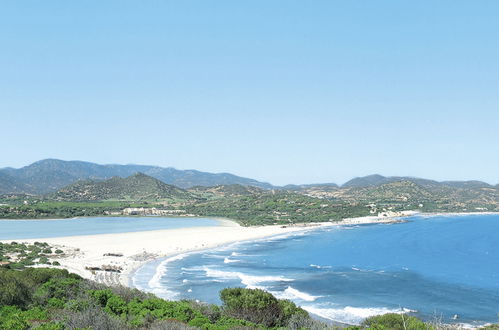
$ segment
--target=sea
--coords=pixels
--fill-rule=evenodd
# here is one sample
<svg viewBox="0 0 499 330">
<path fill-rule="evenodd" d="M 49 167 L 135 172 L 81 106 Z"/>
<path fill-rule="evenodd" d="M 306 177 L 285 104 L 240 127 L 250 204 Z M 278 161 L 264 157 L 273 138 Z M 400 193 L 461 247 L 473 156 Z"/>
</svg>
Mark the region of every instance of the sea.
<svg viewBox="0 0 499 330">
<path fill-rule="evenodd" d="M 142 231 L 196 227 L 218 226 L 220 223 L 217 219 L 207 218 L 162 217 L 154 217 L 86 217 L 71 219 L 41 220 L 0 220 L 0 240 L 60 237 L 69 236 L 104 234 L 132 232 Z"/>
<path fill-rule="evenodd" d="M 206 302 L 220 304 L 219 291 L 227 287 L 261 288 L 270 292 L 279 298 L 290 299 L 311 313 L 326 320 L 356 325 L 367 317 L 387 313 L 409 313 L 425 320 L 476 326 L 488 323 L 499 323 L 499 215 L 478 215 L 412 216 L 405 223 L 334 226 L 229 245 L 219 248 L 183 254 L 150 262 L 135 272 L 131 280 L 131 285 L 169 299 L 193 299 Z"/>
</svg>

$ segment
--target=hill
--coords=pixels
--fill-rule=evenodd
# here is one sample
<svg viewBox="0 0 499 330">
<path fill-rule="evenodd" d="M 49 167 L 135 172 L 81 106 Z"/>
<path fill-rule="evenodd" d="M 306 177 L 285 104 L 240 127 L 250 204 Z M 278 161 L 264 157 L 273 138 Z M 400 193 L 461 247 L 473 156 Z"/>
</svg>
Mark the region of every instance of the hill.
<svg viewBox="0 0 499 330">
<path fill-rule="evenodd" d="M 375 175 L 371 175 L 363 177 L 357 177 L 350 180 L 342 185 L 343 188 L 360 187 L 374 186 L 388 182 L 387 178 L 378 174 L 373 174 Z"/>
<path fill-rule="evenodd" d="M 448 212 L 499 211 L 499 189 L 491 185 L 474 182 L 454 182 L 450 183 L 414 178 L 392 177 L 384 179 L 376 177 L 377 183 L 371 180 L 363 181 L 364 186 L 359 183 L 363 182 L 359 180 L 354 184 L 340 187 L 336 189 L 324 188 L 317 186 L 296 191 L 304 195 L 352 205 L 377 205 L 377 211 L 383 208 L 406 209 L 417 209 L 429 212 Z"/>
<path fill-rule="evenodd" d="M 489 188 L 494 187 L 487 183 L 480 181 L 473 180 L 469 181 L 444 181 L 440 182 L 433 180 L 426 179 L 414 177 L 395 176 L 385 177 L 377 174 L 361 177 L 357 177 L 347 182 L 340 187 L 345 188 L 354 188 L 369 187 L 376 186 L 393 182 L 404 181 L 412 182 L 419 185 L 427 187 L 443 186 L 447 186 L 457 188 Z"/>
<path fill-rule="evenodd" d="M 185 200 L 195 198 L 193 194 L 174 186 L 166 184 L 154 178 L 141 173 L 138 173 L 126 178 L 116 177 L 102 181 L 95 181 L 91 180 L 83 181 L 79 181 L 64 188 L 51 195 L 50 198 L 59 201 L 102 201 L 109 200 L 132 201 L 148 201 L 167 200 Z"/>
<path fill-rule="evenodd" d="M 46 159 L 18 169 L 10 168 L 0 169 L 0 194 L 13 193 L 45 194 L 54 192 L 68 185 L 80 180 L 103 180 L 115 177 L 127 177 L 136 173 L 140 172 L 155 178 L 167 184 L 171 184 L 184 189 L 196 186 L 209 186 L 235 184 L 254 186 L 268 189 L 273 187 L 270 184 L 247 178 L 241 177 L 227 173 L 211 173 L 192 170 L 180 170 L 170 167 L 166 168 L 146 165 L 103 165 L 81 161 L 66 161 L 54 159 Z"/>
<path fill-rule="evenodd" d="M 256 187 L 250 186 L 245 186 L 237 184 L 230 185 L 220 185 L 212 187 L 196 186 L 188 190 L 197 194 L 217 196 L 222 197 L 235 196 L 239 196 L 258 195 L 269 191 Z"/>
</svg>

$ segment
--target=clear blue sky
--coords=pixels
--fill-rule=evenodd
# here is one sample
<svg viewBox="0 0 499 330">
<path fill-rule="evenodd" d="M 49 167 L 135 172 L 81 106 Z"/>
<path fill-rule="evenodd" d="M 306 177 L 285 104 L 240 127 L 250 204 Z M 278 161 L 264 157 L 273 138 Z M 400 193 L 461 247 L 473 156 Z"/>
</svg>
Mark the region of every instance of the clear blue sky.
<svg viewBox="0 0 499 330">
<path fill-rule="evenodd" d="M 20 167 L 42 158 L 55 158 L 103 163 L 138 163 L 217 172 L 225 171 L 275 183 L 344 182 L 352 177 L 376 173 L 387 175 L 408 175 L 439 179 L 477 179 L 499 183 L 499 0 L 385 1 L 330 0 L 320 1 L 263 0 L 259 1 L 1 1 L 0 6 L 0 77 L 1 149 L 0 166 Z"/>
</svg>

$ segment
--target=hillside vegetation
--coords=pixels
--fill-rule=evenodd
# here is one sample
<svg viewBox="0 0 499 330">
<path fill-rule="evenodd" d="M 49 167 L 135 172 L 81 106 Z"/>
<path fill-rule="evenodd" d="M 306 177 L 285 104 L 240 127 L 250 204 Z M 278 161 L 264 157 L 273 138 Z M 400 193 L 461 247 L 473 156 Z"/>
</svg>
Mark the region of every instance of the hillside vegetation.
<svg viewBox="0 0 499 330">
<path fill-rule="evenodd" d="M 252 186 L 236 184 L 209 187 L 198 186 L 185 190 L 165 183 L 148 175 L 137 173 L 126 178 L 116 177 L 106 180 L 95 180 L 79 181 L 48 195 L 39 196 L 20 194 L 3 195 L 0 199 L 0 218 L 37 218 L 90 216 L 111 214 L 120 216 L 125 208 L 154 208 L 158 211 L 143 214 L 227 217 L 236 220 L 245 225 L 280 224 L 288 224 L 312 222 L 335 221 L 350 217 L 384 214 L 391 212 L 410 210 L 417 210 L 425 212 L 468 212 L 499 211 L 499 188 L 475 181 L 439 183 L 435 181 L 415 178 L 370 176 L 366 178 L 358 178 L 342 187 L 329 184 L 290 186 L 285 189 L 264 189 Z"/>
<path fill-rule="evenodd" d="M 139 201 L 177 200 L 194 199 L 194 195 L 182 189 L 162 182 L 154 178 L 141 173 L 138 173 L 126 178 L 116 177 L 102 181 L 79 181 L 64 188 L 51 195 L 50 198 L 59 201 L 100 201 L 106 200 Z"/>
</svg>

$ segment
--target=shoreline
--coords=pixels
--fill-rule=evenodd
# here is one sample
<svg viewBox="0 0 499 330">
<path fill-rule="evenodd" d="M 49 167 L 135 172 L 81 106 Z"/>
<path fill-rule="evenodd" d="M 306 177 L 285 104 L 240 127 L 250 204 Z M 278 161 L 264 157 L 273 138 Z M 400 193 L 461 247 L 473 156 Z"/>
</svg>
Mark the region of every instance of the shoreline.
<svg viewBox="0 0 499 330">
<path fill-rule="evenodd" d="M 480 212 L 421 212 L 414 215 L 425 217 L 448 216 L 461 216 L 482 215 L 499 215 L 499 212 L 489 211 L 482 211 Z"/>
<path fill-rule="evenodd" d="M 33 243 L 37 241 L 46 242 L 55 247 L 60 248 L 66 253 L 62 256 L 51 258 L 51 261 L 58 261 L 60 266 L 46 265 L 49 267 L 66 269 L 85 278 L 109 285 L 122 285 L 130 287 L 134 273 L 145 264 L 161 258 L 171 257 L 180 254 L 210 249 L 238 242 L 257 240 L 290 233 L 312 230 L 327 226 L 341 226 L 371 224 L 384 224 L 406 222 L 405 218 L 416 216 L 421 217 L 452 216 L 483 215 L 499 214 L 499 212 L 437 213 L 427 213 L 412 211 L 403 211 L 400 215 L 387 217 L 379 216 L 368 216 L 352 218 L 348 218 L 338 221 L 293 224 L 289 225 L 273 225 L 244 227 L 232 219 L 209 217 L 218 221 L 220 225 L 211 227 L 194 227 L 140 231 L 117 233 L 42 238 L 14 239 L 0 240 L 4 243 L 15 241 L 27 243 Z M 101 270 L 89 270 L 103 268 L 102 266 L 111 266 L 120 272 L 113 272 Z M 109 253 L 123 256 L 104 256 Z M 14 220 L 14 221 L 35 220 L 35 219 Z M 193 221 L 198 218 L 192 217 Z"/>
<path fill-rule="evenodd" d="M 171 257 L 178 254 L 210 249 L 237 242 L 256 240 L 289 233 L 306 231 L 328 226 L 335 226 L 403 222 L 397 217 L 385 217 L 367 216 L 369 217 L 350 218 L 334 222 L 309 223 L 289 225 L 280 225 L 245 227 L 232 220 L 223 218 L 214 218 L 221 224 L 211 227 L 196 227 L 103 234 L 41 238 L 18 239 L 2 240 L 0 242 L 7 243 L 14 241 L 26 243 L 45 242 L 64 251 L 64 255 L 49 259 L 60 262 L 60 266 L 46 265 L 49 267 L 66 269 L 85 278 L 109 285 L 119 285 L 130 286 L 132 277 L 136 270 L 148 263 L 160 258 Z M 100 269 L 111 267 L 119 271 L 105 271 Z"/>
</svg>

